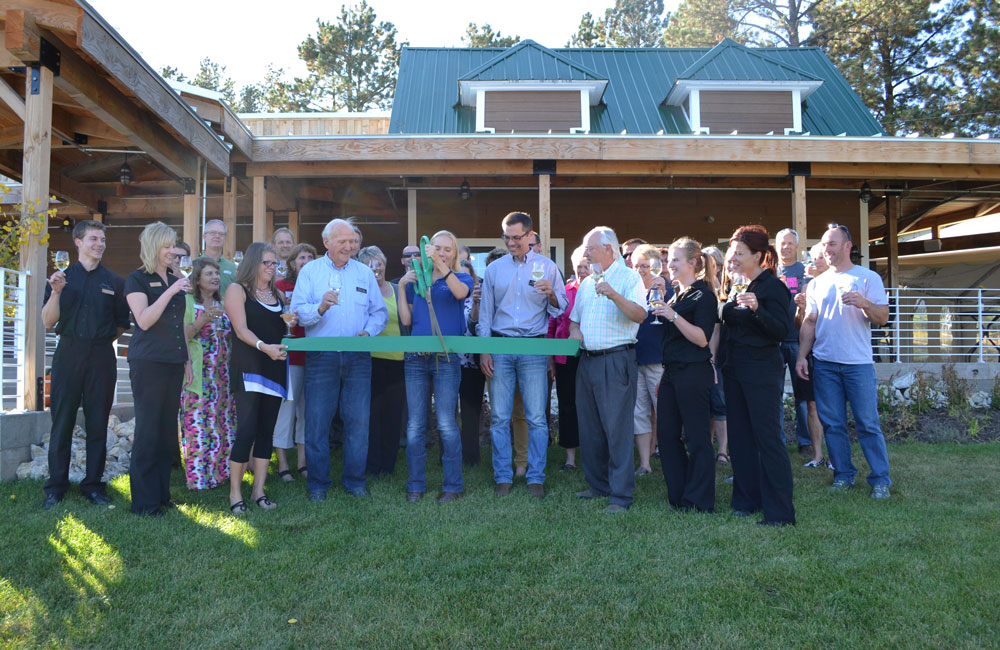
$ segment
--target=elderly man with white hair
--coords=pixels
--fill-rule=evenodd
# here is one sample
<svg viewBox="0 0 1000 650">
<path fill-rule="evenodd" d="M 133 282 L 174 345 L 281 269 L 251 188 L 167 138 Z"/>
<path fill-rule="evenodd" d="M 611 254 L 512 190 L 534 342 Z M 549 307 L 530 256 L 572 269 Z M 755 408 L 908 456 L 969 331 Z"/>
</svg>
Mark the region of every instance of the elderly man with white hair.
<svg viewBox="0 0 1000 650">
<path fill-rule="evenodd" d="M 339 404 L 344 403 L 341 411 L 344 421 L 344 462 L 342 484 L 346 491 L 356 497 L 369 497 L 364 474 L 368 450 L 372 361 L 370 352 L 312 351 L 306 354 L 305 378 L 306 426 L 305 434 L 309 500 L 323 501 L 332 482 L 330 478 L 329 428 Z M 299 272 L 292 300 L 292 308 L 308 336 L 321 337 L 376 336 L 386 327 L 388 316 L 387 308 L 375 276 L 368 267 L 353 259 L 356 240 L 352 225 L 343 219 L 334 219 L 324 227 L 323 238 L 326 254 L 304 266 Z"/>
<path fill-rule="evenodd" d="M 576 402 L 583 469 L 590 488 L 576 495 L 583 499 L 609 496 L 608 514 L 624 512 L 633 502 L 634 476 L 633 437 L 638 371 L 635 348 L 639 324 L 646 318 L 645 289 L 640 275 L 625 265 L 614 230 L 598 226 L 584 237 L 585 254 L 591 265 L 591 275 L 581 282 L 570 318 L 570 337 L 582 341 L 576 385 Z"/>
</svg>

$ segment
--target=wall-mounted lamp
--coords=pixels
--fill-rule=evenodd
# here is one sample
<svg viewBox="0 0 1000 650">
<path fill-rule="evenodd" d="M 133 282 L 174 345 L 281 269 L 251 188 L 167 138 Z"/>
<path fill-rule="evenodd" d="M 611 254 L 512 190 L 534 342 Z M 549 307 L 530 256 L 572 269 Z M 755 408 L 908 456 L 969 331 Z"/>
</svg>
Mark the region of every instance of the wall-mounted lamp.
<svg viewBox="0 0 1000 650">
<path fill-rule="evenodd" d="M 711 224 L 715 222 L 715 220 L 714 216 L 708 215 L 710 216 L 705 216 L 704 219 L 708 224 Z"/>
<path fill-rule="evenodd" d="M 468 179 L 464 179 L 460 186 L 458 196 L 464 201 L 468 200 L 471 195 L 471 191 L 470 186 L 467 180 Z"/>
<path fill-rule="evenodd" d="M 871 187 L 866 181 L 861 187 L 859 191 L 859 199 L 866 204 L 870 202 L 873 197 L 873 193 Z"/>
<path fill-rule="evenodd" d="M 133 181 L 132 171 L 127 161 L 127 154 L 125 154 L 125 159 L 120 169 L 120 181 L 122 185 L 128 185 Z"/>
</svg>

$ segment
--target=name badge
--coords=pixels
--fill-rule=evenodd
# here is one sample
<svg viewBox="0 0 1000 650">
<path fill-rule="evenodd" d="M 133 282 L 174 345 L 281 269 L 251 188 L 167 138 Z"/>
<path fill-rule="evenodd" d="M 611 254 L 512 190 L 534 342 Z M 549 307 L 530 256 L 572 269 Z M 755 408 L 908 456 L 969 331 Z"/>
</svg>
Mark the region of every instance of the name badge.
<svg viewBox="0 0 1000 650">
<path fill-rule="evenodd" d="M 114 290 L 105 288 L 101 288 L 102 293 L 109 295 L 115 295 L 115 294 Z"/>
<path fill-rule="evenodd" d="M 228 275 L 232 275 L 232 271 L 227 269 L 228 270 L 223 270 L 223 273 Z"/>
<path fill-rule="evenodd" d="M 150 282 L 150 287 L 154 287 L 158 288 L 163 286 L 161 282 L 157 281 L 158 282 Z"/>
<path fill-rule="evenodd" d="M 356 291 L 363 294 L 367 294 L 367 289 L 362 287 L 356 287 Z"/>
</svg>

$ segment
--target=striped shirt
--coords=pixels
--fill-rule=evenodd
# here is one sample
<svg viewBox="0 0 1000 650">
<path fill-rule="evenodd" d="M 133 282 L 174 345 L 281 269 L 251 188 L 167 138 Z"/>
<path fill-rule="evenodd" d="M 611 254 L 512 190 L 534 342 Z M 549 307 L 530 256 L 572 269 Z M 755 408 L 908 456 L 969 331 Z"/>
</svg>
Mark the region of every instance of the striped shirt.
<svg viewBox="0 0 1000 650">
<path fill-rule="evenodd" d="M 583 339 L 583 349 L 595 351 L 636 343 L 639 324 L 627 317 L 610 298 L 598 295 L 595 290 L 596 284 L 592 274 L 580 283 L 570 320 L 579 324 Z M 603 274 L 603 280 L 626 299 L 641 306 L 645 306 L 645 289 L 641 278 L 637 272 L 625 266 L 622 258 L 618 258 Z"/>
</svg>

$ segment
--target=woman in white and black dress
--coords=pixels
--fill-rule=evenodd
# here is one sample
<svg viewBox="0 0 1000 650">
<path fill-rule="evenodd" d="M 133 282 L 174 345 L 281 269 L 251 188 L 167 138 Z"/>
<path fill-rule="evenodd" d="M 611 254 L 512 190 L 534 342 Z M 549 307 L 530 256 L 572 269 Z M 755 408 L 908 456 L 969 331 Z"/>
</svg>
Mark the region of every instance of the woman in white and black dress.
<svg viewBox="0 0 1000 650">
<path fill-rule="evenodd" d="M 253 485 L 251 498 L 261 509 L 270 510 L 276 507 L 263 490 L 272 450 L 273 433 L 282 401 L 286 394 L 286 346 L 279 344 L 287 329 L 281 316 L 286 301 L 275 285 L 277 254 L 267 243 L 254 242 L 247 250 L 237 272 L 236 279 L 227 289 L 225 296 L 225 310 L 232 324 L 233 334 L 230 374 L 237 413 L 237 432 L 230 456 L 230 509 L 236 516 L 248 511 L 241 492 L 242 480 L 253 447 Z"/>
</svg>

